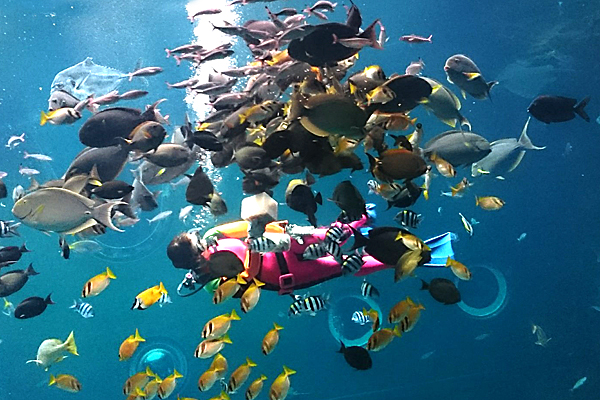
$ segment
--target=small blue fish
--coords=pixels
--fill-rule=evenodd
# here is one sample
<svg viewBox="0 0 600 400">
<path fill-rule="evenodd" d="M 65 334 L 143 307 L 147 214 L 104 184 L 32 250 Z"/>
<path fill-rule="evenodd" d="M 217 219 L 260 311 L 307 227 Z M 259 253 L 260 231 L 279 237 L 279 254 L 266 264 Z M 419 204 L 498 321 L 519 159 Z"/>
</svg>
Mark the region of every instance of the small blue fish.
<svg viewBox="0 0 600 400">
<path fill-rule="evenodd" d="M 94 311 L 92 305 L 83 301 L 79 299 L 78 300 L 74 300 L 74 304 L 69 308 L 72 309 L 78 313 L 84 318 L 90 318 L 94 317 Z"/>
</svg>

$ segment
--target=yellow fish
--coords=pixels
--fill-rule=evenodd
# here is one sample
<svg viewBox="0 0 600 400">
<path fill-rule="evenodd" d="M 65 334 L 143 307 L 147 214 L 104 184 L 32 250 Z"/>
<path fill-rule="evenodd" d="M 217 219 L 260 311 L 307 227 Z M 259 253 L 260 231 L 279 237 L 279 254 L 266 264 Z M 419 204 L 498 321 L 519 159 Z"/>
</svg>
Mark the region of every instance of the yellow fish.
<svg viewBox="0 0 600 400">
<path fill-rule="evenodd" d="M 151 400 L 155 398 L 157 396 L 159 387 L 162 382 L 162 379 L 156 375 L 155 375 L 153 380 L 148 383 L 144 388 L 145 396 L 144 400 Z"/>
<path fill-rule="evenodd" d="M 159 386 L 158 391 L 158 396 L 160 399 L 164 399 L 170 396 L 176 387 L 176 379 L 184 377 L 174 368 L 174 372 L 162 381 Z"/>
<path fill-rule="evenodd" d="M 402 240 L 402 243 L 410 250 L 417 250 L 424 251 L 422 250 L 430 251 L 430 249 L 421 239 L 414 235 L 406 231 L 400 230 L 396 236 L 395 241 Z"/>
<path fill-rule="evenodd" d="M 468 178 L 463 178 L 456 186 L 452 187 L 451 186 L 451 191 L 452 197 L 461 197 L 466 190 L 470 185 L 470 184 L 467 179 Z"/>
<path fill-rule="evenodd" d="M 410 308 L 406 317 L 401 321 L 399 325 L 402 332 L 410 332 L 414 327 L 418 321 L 420 317 L 420 311 L 426 309 L 422 304 L 419 304 Z"/>
<path fill-rule="evenodd" d="M 164 295 L 168 295 L 168 293 L 161 281 L 160 284 L 147 289 L 138 294 L 135 299 L 131 309 L 135 309 L 144 310 L 156 303 L 162 298 L 164 298 Z"/>
<path fill-rule="evenodd" d="M 471 273 L 467 267 L 461 263 L 448 257 L 446 263 L 446 267 L 450 267 L 455 276 L 462 280 L 470 280 L 471 278 Z"/>
<path fill-rule="evenodd" d="M 32 362 L 42 367 L 47 371 L 52 364 L 62 361 L 66 356 L 63 355 L 64 352 L 69 352 L 74 355 L 78 355 L 77 348 L 73 332 L 72 331 L 64 342 L 58 339 L 48 339 L 43 341 L 39 346 L 36 359 L 27 361 L 28 364 Z"/>
<path fill-rule="evenodd" d="M 411 307 L 415 307 L 417 305 L 407 295 L 406 299 L 399 302 L 393 306 L 388 315 L 388 322 L 391 324 L 396 324 L 398 323 L 407 316 L 409 311 Z"/>
<path fill-rule="evenodd" d="M 134 393 L 129 394 L 126 400 L 146 400 L 146 392 L 138 387 L 136 387 Z"/>
<path fill-rule="evenodd" d="M 67 107 L 54 110 L 47 113 L 41 110 L 40 119 L 40 126 L 42 126 L 49 122 L 51 124 L 55 125 L 66 124 L 70 124 L 81 118 L 81 113 L 73 108 Z"/>
<path fill-rule="evenodd" d="M 234 310 L 229 314 L 224 314 L 216 317 L 207 322 L 204 327 L 202 331 L 202 338 L 208 339 L 212 339 L 223 336 L 227 333 L 230 328 L 232 320 L 240 320 L 240 318 Z"/>
<path fill-rule="evenodd" d="M 370 317 L 369 318 L 372 322 L 372 331 L 374 332 L 378 330 L 380 326 L 380 322 L 379 313 L 375 310 L 371 308 L 371 309 L 367 311 L 366 308 L 363 308 L 362 313 L 363 311 L 363 315 Z"/>
<path fill-rule="evenodd" d="M 379 351 L 383 349 L 393 341 L 394 337 L 400 337 L 401 333 L 397 324 L 393 329 L 387 328 L 382 329 L 377 331 L 372 334 L 368 340 L 366 348 L 371 351 Z"/>
<path fill-rule="evenodd" d="M 244 313 L 251 311 L 255 307 L 258 302 L 260 298 L 261 291 L 260 287 L 265 284 L 255 279 L 254 281 L 248 288 L 244 293 L 241 298 L 241 308 Z"/>
<path fill-rule="evenodd" d="M 107 267 L 105 272 L 99 274 L 93 277 L 86 282 L 83 288 L 82 293 L 82 298 L 90 297 L 99 295 L 103 291 L 107 288 L 110 283 L 110 279 L 116 279 L 116 277 L 111 270 Z"/>
<path fill-rule="evenodd" d="M 259 395 L 262 390 L 264 385 L 263 381 L 267 379 L 267 378 L 263 373 L 262 375 L 251 383 L 247 389 L 245 395 L 245 399 L 248 400 L 253 400 Z"/>
<path fill-rule="evenodd" d="M 269 395 L 269 400 L 283 400 L 287 397 L 291 384 L 289 377 L 297 372 L 289 368 L 284 365 L 283 368 L 284 371 L 275 379 L 270 388 Z"/>
<path fill-rule="evenodd" d="M 140 372 L 136 373 L 128 378 L 123 386 L 123 394 L 128 395 L 134 393 L 136 388 L 142 388 L 147 385 L 152 377 L 157 377 L 157 375 L 152 372 L 149 366 L 147 366 L 145 371 Z"/>
<path fill-rule="evenodd" d="M 55 385 L 59 388 L 66 391 L 73 393 L 78 393 L 81 389 L 81 383 L 74 376 L 66 374 L 60 374 L 55 377 L 54 375 L 50 374 L 49 386 Z"/>
<path fill-rule="evenodd" d="M 220 375 L 224 373 L 224 369 L 214 369 L 210 368 L 204 372 L 200 377 L 198 381 L 198 389 L 202 392 L 211 389 L 215 382 L 220 379 Z"/>
<path fill-rule="evenodd" d="M 137 349 L 140 342 L 145 342 L 145 339 L 141 337 L 137 328 L 135 334 L 130 336 L 121 343 L 119 350 L 119 360 L 122 361 L 127 360 L 132 357 L 132 356 Z"/>
<path fill-rule="evenodd" d="M 443 176 L 447 178 L 451 178 L 456 176 L 456 171 L 452 165 L 447 161 L 440 157 L 435 154 L 430 155 L 430 159 L 434 164 L 439 173 Z"/>
<path fill-rule="evenodd" d="M 498 210 L 504 206 L 505 202 L 501 199 L 497 197 L 493 196 L 487 196 L 485 197 L 476 197 L 476 206 L 478 206 L 485 210 Z"/>
<path fill-rule="evenodd" d="M 230 298 L 234 296 L 240 288 L 240 284 L 238 283 L 236 278 L 231 278 L 220 285 L 215 291 L 213 298 L 213 304 L 219 304 Z"/>
<path fill-rule="evenodd" d="M 217 339 L 207 339 L 201 342 L 197 347 L 194 354 L 195 358 L 209 358 L 221 351 L 226 343 L 231 344 L 233 343 L 227 334 L 222 337 Z"/>
<path fill-rule="evenodd" d="M 245 363 L 239 366 L 231 375 L 227 385 L 227 393 L 235 393 L 240 387 L 244 385 L 249 376 L 251 372 L 251 368 L 258 365 L 248 358 L 247 358 Z"/>
<path fill-rule="evenodd" d="M 210 369 L 216 370 L 220 371 L 218 375 L 218 379 L 222 379 L 223 377 L 226 373 L 228 369 L 228 364 L 227 360 L 224 356 L 219 353 L 217 354 L 216 354 L 209 368 Z"/>
<path fill-rule="evenodd" d="M 217 396 L 211 398 L 208 400 L 230 400 L 230 398 L 228 394 L 224 391 L 220 391 L 222 392 Z"/>
<path fill-rule="evenodd" d="M 264 337 L 262 343 L 262 354 L 266 355 L 270 354 L 278 343 L 279 339 L 279 335 L 278 331 L 283 329 L 283 327 L 275 323 L 274 324 L 274 328 L 269 331 Z"/>
<path fill-rule="evenodd" d="M 418 250 L 414 250 L 410 251 L 406 251 L 400 258 L 395 268 L 394 282 L 396 283 L 401 280 L 409 276 L 413 275 L 414 271 L 419 265 L 422 260 L 422 252 Z"/>
</svg>

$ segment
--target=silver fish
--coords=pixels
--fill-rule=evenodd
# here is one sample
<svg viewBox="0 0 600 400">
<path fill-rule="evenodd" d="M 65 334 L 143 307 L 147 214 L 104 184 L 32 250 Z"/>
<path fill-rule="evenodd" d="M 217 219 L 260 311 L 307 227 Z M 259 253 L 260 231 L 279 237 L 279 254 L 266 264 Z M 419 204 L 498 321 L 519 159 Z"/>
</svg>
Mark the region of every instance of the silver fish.
<svg viewBox="0 0 600 400">
<path fill-rule="evenodd" d="M 115 69 L 95 64 L 90 56 L 83 61 L 60 72 L 56 75 L 51 85 L 51 92 L 58 90 L 64 90 L 79 99 L 83 99 L 93 94 L 96 96 L 101 96 L 115 90 L 128 75 L 121 72 Z"/>
<path fill-rule="evenodd" d="M 23 152 L 24 158 L 25 159 L 32 158 L 37 160 L 40 161 L 52 161 L 52 158 L 49 156 L 43 154 L 39 154 L 33 153 L 34 154 L 29 153 L 26 151 Z"/>
<path fill-rule="evenodd" d="M 534 324 L 532 324 L 532 333 L 536 335 L 537 339 L 535 343 L 535 344 L 539 345 L 543 347 L 546 347 L 551 338 L 548 338 L 546 334 L 542 328 L 538 325 Z"/>
<path fill-rule="evenodd" d="M 455 167 L 463 165 L 467 165 L 478 162 L 491 152 L 490 143 L 483 137 L 473 132 L 454 130 L 439 134 L 427 142 L 424 149 L 424 156 L 429 158 L 433 153 L 450 163 Z"/>
<path fill-rule="evenodd" d="M 149 224 L 162 220 L 170 216 L 173 212 L 174 211 L 168 210 L 160 213 L 151 219 L 147 219 Z"/>
<path fill-rule="evenodd" d="M 5 146 L 11 149 L 15 148 L 15 147 L 26 140 L 24 139 L 25 133 L 20 134 L 22 135 L 15 136 L 11 136 Z"/>
<path fill-rule="evenodd" d="M 490 144 L 491 152 L 480 160 L 472 164 L 471 169 L 471 176 L 476 177 L 482 175 L 500 176 L 508 172 L 512 172 L 519 165 L 525 154 L 525 150 L 542 150 L 546 147 L 537 147 L 532 143 L 527 134 L 527 130 L 530 119 L 529 117 L 518 140 L 513 138 L 497 140 Z"/>
<path fill-rule="evenodd" d="M 40 174 L 40 171 L 37 170 L 32 168 L 24 167 L 21 164 L 19 167 L 19 172 L 21 175 L 25 175 L 30 176 Z"/>
<path fill-rule="evenodd" d="M 580 387 L 586 382 L 587 378 L 588 377 L 583 377 L 578 380 L 570 390 L 572 392 Z"/>
<path fill-rule="evenodd" d="M 193 206 L 191 205 L 189 205 L 182 208 L 181 209 L 179 213 L 179 221 L 180 219 L 184 223 L 192 211 L 193 210 Z"/>
</svg>

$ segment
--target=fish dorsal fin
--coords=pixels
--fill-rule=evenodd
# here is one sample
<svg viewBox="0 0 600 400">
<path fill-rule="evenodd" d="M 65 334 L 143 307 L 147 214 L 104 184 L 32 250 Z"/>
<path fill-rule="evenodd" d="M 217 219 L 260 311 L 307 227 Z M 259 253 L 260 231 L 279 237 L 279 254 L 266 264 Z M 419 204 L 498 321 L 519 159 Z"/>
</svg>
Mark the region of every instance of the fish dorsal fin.
<svg viewBox="0 0 600 400">
<path fill-rule="evenodd" d="M 28 189 L 28 192 L 32 192 L 37 190 L 41 187 L 39 183 L 34 177 L 31 177 L 30 180 L 30 185 Z"/>
<path fill-rule="evenodd" d="M 62 188 L 69 191 L 79 194 L 84 189 L 87 184 L 89 180 L 89 177 L 86 173 L 81 175 L 75 175 L 70 178 L 63 184 Z"/>
</svg>

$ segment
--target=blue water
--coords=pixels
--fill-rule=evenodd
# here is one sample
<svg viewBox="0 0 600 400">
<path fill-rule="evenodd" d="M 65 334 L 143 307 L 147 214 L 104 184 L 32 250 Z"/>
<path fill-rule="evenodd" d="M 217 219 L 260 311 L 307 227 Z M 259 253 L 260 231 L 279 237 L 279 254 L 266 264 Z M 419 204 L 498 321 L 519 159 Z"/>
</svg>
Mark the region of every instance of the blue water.
<svg viewBox="0 0 600 400">
<path fill-rule="evenodd" d="M 510 75 L 492 91 L 492 101 L 463 100 L 463 112 L 478 133 L 490 140 L 518 136 L 527 118 L 526 107 L 541 92 L 578 98 L 593 96 L 588 109 L 592 124 L 579 119 L 549 126 L 532 120 L 528 133 L 535 144 L 547 150 L 527 153 L 521 165 L 504 180 L 478 179 L 471 193 L 499 196 L 507 202 L 501 211 L 487 212 L 475 207 L 472 194 L 457 200 L 437 195 L 448 186 L 442 178 L 434 179 L 430 201 L 420 200 L 413 209 L 426 217 L 417 233 L 424 238 L 448 231 L 458 232 L 460 240 L 454 244 L 457 258 L 473 269 L 473 281 L 459 284 L 465 302 L 481 308 L 493 301 L 498 286 L 482 265 L 500 270 L 507 280 L 508 292 L 506 306 L 488 318 L 474 318 L 455 306 L 442 306 L 420 289 L 420 281 L 416 278 L 394 285 L 389 270 L 368 278 L 383 293 L 379 303 L 384 312 L 408 294 L 427 307 L 415 329 L 373 356 L 374 366 L 370 371 L 353 371 L 335 351 L 340 347 L 329 332 L 327 312 L 291 320 L 280 316 L 289 307 L 289 298 L 266 292 L 255 310 L 232 325 L 231 336 L 234 344 L 223 351 L 232 369 L 249 357 L 259 364 L 250 379 L 266 373 L 269 385 L 284 364 L 298 371 L 292 378 L 293 399 L 357 399 L 390 398 L 422 399 L 593 398 L 600 388 L 599 340 L 600 314 L 590 306 L 600 304 L 598 272 L 600 257 L 598 149 L 600 145 L 600 126 L 593 121 L 598 117 L 600 14 L 597 1 L 563 1 L 443 2 L 428 0 L 411 2 L 357 1 L 366 24 L 380 17 L 390 37 L 385 50 L 364 49 L 354 70 L 378 63 L 387 73 L 402 72 L 410 61 L 423 57 L 426 75 L 445 82 L 443 66 L 448 56 L 462 52 L 475 60 L 488 80 L 498 79 L 508 66 L 519 62 L 551 69 L 551 76 L 533 75 L 518 91 L 542 87 L 527 98 L 510 90 Z M 101 239 L 114 248 L 102 256 L 74 254 L 70 260 L 61 259 L 56 239 L 23 226 L 23 239 L 0 239 L 1 246 L 20 245 L 24 239 L 33 253 L 25 254 L 17 267 L 33 264 L 40 275 L 31 278 L 24 289 L 10 298 L 15 305 L 25 297 L 51 294 L 55 304 L 39 317 L 22 321 L 0 315 L 0 400 L 27 399 L 122 399 L 122 386 L 135 365 L 118 361 L 118 345 L 137 328 L 148 341 L 138 349 L 140 354 L 163 342 L 182 352 L 186 375 L 172 397 L 209 397 L 198 392 L 195 381 L 211 362 L 192 357 L 205 321 L 239 306 L 234 300 L 215 307 L 205 292 L 183 300 L 174 294 L 183 274 L 172 267 L 164 249 L 174 235 L 194 225 L 180 223 L 175 216 L 185 203 L 182 187 L 162 193 L 161 210 L 172 209 L 175 215 L 149 229 L 145 220 L 123 234 L 111 232 Z M 126 103 L 137 108 L 162 97 L 169 98 L 160 108 L 177 126 L 189 110 L 184 91 L 167 90 L 164 81 L 176 82 L 192 75 L 186 64 L 176 67 L 172 59 L 166 59 L 163 51 L 194 39 L 183 1 L 39 2 L 4 0 L 0 13 L 0 143 L 24 132 L 26 141 L 13 150 L 0 146 L 0 170 L 10 173 L 4 180 L 9 189 L 29 182 L 17 172 L 23 151 L 48 154 L 55 159 L 50 164 L 27 159 L 26 165 L 41 170 L 38 181 L 59 178 L 82 146 L 77 139 L 78 122 L 71 126 L 39 126 L 39 112 L 46 108 L 54 74 L 91 56 L 97 63 L 128 72 L 137 62 L 164 67 L 162 75 L 148 78 L 148 98 Z M 84 385 L 78 396 L 47 387 L 48 373 L 25 361 L 34 359 L 40 342 L 50 337 L 64 340 L 73 329 L 81 356 L 72 356 L 51 368 L 50 373 L 73 373 Z M 216 220 L 200 208 L 194 211 L 198 227 L 205 228 L 237 218 L 242 195 L 237 166 L 213 173 L 231 212 Z M 97 317 L 85 320 L 68 308 L 87 280 L 103 270 L 109 265 L 118 277 L 103 294 L 92 300 Z M 138 312 L 129 310 L 135 294 L 162 281 L 173 296 L 173 304 Z M 353 277 L 333 281 L 314 289 L 314 293 L 332 292 L 332 299 L 358 293 L 361 279 Z M 368 200 L 377 203 L 379 225 L 392 224 L 393 210 L 386 211 L 382 200 L 366 193 L 367 171 L 354 172 L 352 178 Z M 260 342 L 274 320 L 284 326 L 279 346 L 267 358 L 260 353 Z M 427 139 L 448 128 L 419 107 L 410 114 L 424 123 Z M 320 179 L 314 188 L 328 198 L 336 183 L 349 177 L 345 172 Z M 263 3 L 237 8 L 241 21 L 263 17 Z M 433 44 L 412 45 L 397 41 L 400 34 L 433 35 Z M 552 339 L 546 348 L 535 345 L 530 323 L 539 324 Z M 322 224 L 334 220 L 339 210 L 329 201 L 316 214 Z M 480 221 L 471 239 L 463 229 L 457 212 Z M 305 217 L 281 205 L 279 217 L 305 224 Z M 419 278 L 450 277 L 449 270 L 418 271 Z M 271 2 L 272 8 L 307 6 L 302 0 Z M 11 219 L 12 199 L 3 199 L 0 219 Z M 287 176 L 275 190 L 275 198 L 282 203 Z M 588 376 L 585 385 L 570 394 L 569 389 L 580 377 Z M 248 54 L 240 44 L 237 58 L 246 61 Z M 341 4 L 332 19 L 343 21 Z M 526 231 L 527 237 L 518 243 L 517 238 Z M 126 167 L 123 179 L 132 179 Z"/>
</svg>

